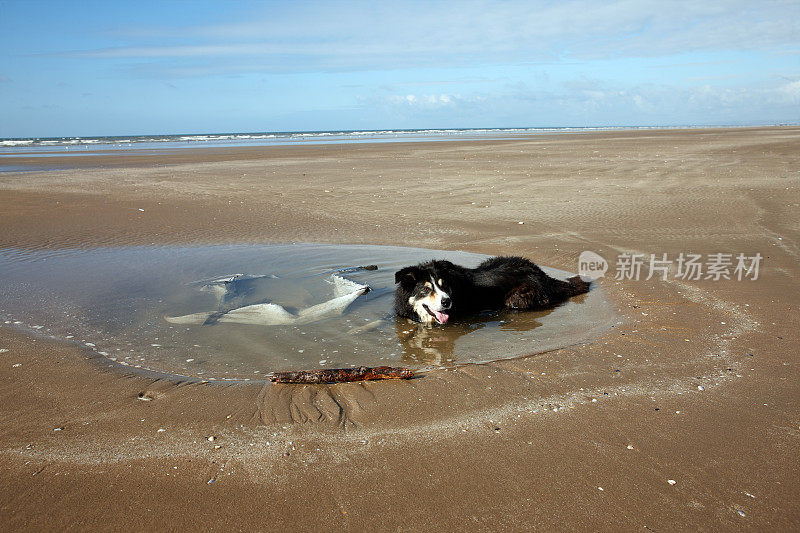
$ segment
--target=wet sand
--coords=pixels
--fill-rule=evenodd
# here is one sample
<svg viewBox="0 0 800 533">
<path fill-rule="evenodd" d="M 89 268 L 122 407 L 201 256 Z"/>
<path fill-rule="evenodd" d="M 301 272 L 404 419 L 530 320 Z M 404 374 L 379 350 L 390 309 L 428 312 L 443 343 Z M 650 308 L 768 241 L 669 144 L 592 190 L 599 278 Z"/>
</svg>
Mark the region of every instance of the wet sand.
<svg viewBox="0 0 800 533">
<path fill-rule="evenodd" d="M 613 272 L 599 282 L 623 323 L 586 343 L 521 359 L 431 371 L 413 381 L 315 386 L 203 383 L 123 370 L 86 350 L 5 326 L 0 336 L 0 465 L 5 473 L 0 496 L 0 520 L 8 529 L 81 528 L 354 529 L 638 529 L 797 529 L 800 525 L 798 350 L 800 127 L 540 135 L 510 140 L 190 150 L 174 154 L 33 159 L 10 162 L 72 169 L 0 174 L 0 246 L 51 250 L 142 244 L 307 242 L 387 244 L 525 256 L 547 266 L 575 272 L 580 252 L 591 249 L 613 263 L 620 252 L 763 254 L 758 280 L 613 280 Z"/>
</svg>

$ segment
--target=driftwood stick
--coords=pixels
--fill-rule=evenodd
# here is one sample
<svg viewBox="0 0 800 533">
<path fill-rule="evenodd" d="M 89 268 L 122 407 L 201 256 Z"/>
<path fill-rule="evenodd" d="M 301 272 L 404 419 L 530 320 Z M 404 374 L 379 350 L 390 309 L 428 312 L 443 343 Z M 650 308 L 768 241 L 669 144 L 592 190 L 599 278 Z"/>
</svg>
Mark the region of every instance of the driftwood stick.
<svg viewBox="0 0 800 533">
<path fill-rule="evenodd" d="M 276 372 L 270 380 L 276 383 L 301 383 L 305 384 L 322 383 L 333 383 L 372 380 L 395 379 L 409 379 L 414 377 L 414 372 L 406 368 L 384 366 L 374 367 L 366 367 L 362 366 L 357 368 L 327 369 L 308 371 L 298 371 Z"/>
</svg>

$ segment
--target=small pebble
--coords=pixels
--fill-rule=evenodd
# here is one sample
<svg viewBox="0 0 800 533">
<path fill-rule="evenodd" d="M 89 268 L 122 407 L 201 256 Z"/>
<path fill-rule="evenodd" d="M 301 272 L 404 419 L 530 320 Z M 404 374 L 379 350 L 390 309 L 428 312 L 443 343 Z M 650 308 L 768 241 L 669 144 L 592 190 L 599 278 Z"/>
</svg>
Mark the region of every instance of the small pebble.
<svg viewBox="0 0 800 533">
<path fill-rule="evenodd" d="M 210 436 L 206 439 L 209 441 L 212 441 L 216 440 L 216 437 L 214 436 Z"/>
<path fill-rule="evenodd" d="M 597 488 L 599 489 L 597 490 L 604 491 L 603 487 L 598 486 Z"/>
<path fill-rule="evenodd" d="M 676 481 L 672 479 L 668 479 L 667 482 L 670 485 L 675 485 L 677 483 Z"/>
<path fill-rule="evenodd" d="M 4 353 L 9 352 L 9 349 L 4 348 L 0 348 L 0 353 Z"/>
<path fill-rule="evenodd" d="M 628 450 L 632 450 L 635 448 L 631 445 L 628 445 L 627 448 Z"/>
<path fill-rule="evenodd" d="M 162 432 L 164 432 L 167 431 L 163 428 L 160 428 L 156 431 L 160 433 Z"/>
<path fill-rule="evenodd" d="M 703 386 L 702 385 L 698 385 L 697 388 L 699 391 L 703 391 L 705 390 Z"/>
<path fill-rule="evenodd" d="M 737 509 L 737 513 L 742 517 L 745 517 L 746 515 L 746 513 L 744 511 Z"/>
<path fill-rule="evenodd" d="M 208 484 L 210 484 L 214 483 L 216 479 L 215 478 L 211 478 L 207 483 Z"/>
</svg>

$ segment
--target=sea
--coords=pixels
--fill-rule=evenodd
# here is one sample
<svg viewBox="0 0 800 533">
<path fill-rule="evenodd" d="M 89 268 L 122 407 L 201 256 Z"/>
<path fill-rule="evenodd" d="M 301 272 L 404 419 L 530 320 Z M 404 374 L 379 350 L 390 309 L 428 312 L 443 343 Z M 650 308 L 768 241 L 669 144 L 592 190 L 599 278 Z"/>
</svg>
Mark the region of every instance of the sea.
<svg viewBox="0 0 800 533">
<path fill-rule="evenodd" d="M 0 156 L 60 156 L 72 154 L 82 154 L 121 150 L 168 151 L 197 148 L 349 143 L 445 141 L 449 140 L 498 139 L 539 134 L 570 133 L 623 130 L 664 129 L 660 127 L 563 127 L 440 129 L 408 129 L 266 132 L 140 135 L 106 136 L 5 138 L 0 138 Z"/>
</svg>

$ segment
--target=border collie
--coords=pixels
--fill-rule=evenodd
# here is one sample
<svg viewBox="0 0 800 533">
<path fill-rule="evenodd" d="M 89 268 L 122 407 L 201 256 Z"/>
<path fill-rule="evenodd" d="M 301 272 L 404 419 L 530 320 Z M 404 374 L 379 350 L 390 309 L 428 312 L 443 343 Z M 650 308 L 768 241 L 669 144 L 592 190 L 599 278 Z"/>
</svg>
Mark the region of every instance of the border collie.
<svg viewBox="0 0 800 533">
<path fill-rule="evenodd" d="M 401 269 L 395 273 L 395 309 L 398 316 L 410 318 L 425 324 L 445 324 L 450 318 L 476 314 L 482 311 L 508 309 L 525 310 L 540 309 L 554 306 L 575 295 L 587 293 L 591 284 L 576 276 L 564 281 L 552 278 L 531 261 L 520 257 L 495 257 L 486 260 L 475 268 L 466 268 L 444 260 L 437 260 Z"/>
</svg>

